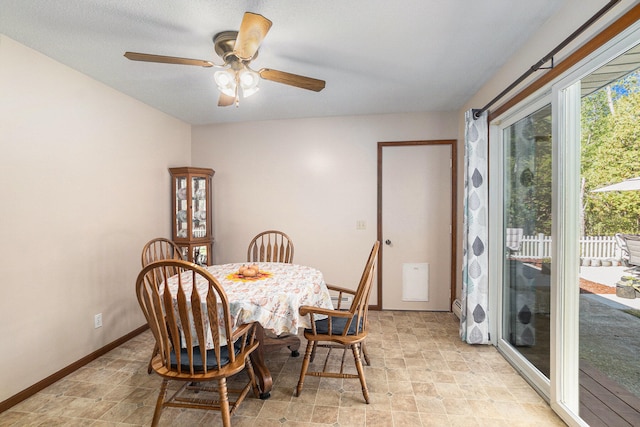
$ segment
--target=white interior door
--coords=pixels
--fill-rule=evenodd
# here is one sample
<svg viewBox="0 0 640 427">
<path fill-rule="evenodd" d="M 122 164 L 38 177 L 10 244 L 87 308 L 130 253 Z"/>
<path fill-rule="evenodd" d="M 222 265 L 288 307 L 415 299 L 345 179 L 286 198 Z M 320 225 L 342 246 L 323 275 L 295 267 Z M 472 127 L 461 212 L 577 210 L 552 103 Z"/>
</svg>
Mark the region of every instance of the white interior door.
<svg viewBox="0 0 640 427">
<path fill-rule="evenodd" d="M 452 149 L 450 144 L 420 145 L 399 145 L 385 145 L 382 150 L 382 235 L 382 309 L 449 311 L 451 294 L 451 228 L 452 212 L 451 163 Z"/>
</svg>

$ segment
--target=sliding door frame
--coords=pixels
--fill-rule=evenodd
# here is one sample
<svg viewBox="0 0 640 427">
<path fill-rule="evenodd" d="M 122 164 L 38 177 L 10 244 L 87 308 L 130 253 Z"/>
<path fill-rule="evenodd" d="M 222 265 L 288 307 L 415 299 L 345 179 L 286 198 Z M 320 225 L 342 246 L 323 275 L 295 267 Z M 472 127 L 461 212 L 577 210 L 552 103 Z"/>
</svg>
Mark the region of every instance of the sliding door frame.
<svg viewBox="0 0 640 427">
<path fill-rule="evenodd" d="M 531 100 L 507 113 L 498 121 L 491 122 L 490 131 L 490 139 L 497 142 L 490 145 L 490 211 L 497 213 L 490 216 L 490 241 L 500 243 L 489 246 L 490 256 L 489 283 L 496 288 L 491 290 L 490 294 L 496 296 L 492 302 L 496 308 L 494 320 L 495 329 L 491 332 L 497 337 L 495 341 L 499 351 L 548 402 L 550 401 L 550 381 L 503 337 L 504 326 L 504 267 L 502 263 L 504 259 L 504 193 L 505 185 L 504 172 L 505 150 L 503 138 L 503 131 L 516 122 L 551 103 L 551 91 L 547 88 L 532 96 Z M 554 281 L 553 270 L 550 283 Z M 556 263 L 552 255 L 553 262 L 552 267 Z M 556 153 L 552 153 L 553 160 Z"/>
<path fill-rule="evenodd" d="M 587 426 L 579 416 L 579 297 L 576 287 L 579 279 L 579 231 L 577 218 L 579 214 L 580 146 L 580 80 L 595 70 L 640 42 L 640 15 L 636 21 L 628 25 L 577 61 L 561 75 L 532 91 L 516 105 L 512 105 L 498 116 L 493 116 L 490 125 L 490 161 L 491 167 L 490 210 L 501 213 L 490 217 L 491 241 L 502 243 L 490 247 L 490 280 L 493 308 L 493 332 L 499 350 L 543 397 L 547 398 L 552 408 L 569 425 Z M 550 381 L 545 381 L 537 370 L 521 355 L 502 339 L 502 265 L 504 189 L 503 167 L 504 157 L 502 130 L 515 121 L 540 107 L 546 102 L 552 104 L 552 227 L 551 314 Z M 632 9 L 640 13 L 640 5 Z"/>
<path fill-rule="evenodd" d="M 576 286 L 579 282 L 579 261 L 580 257 L 579 240 L 580 194 L 581 134 L 581 100 L 580 81 L 597 69 L 613 60 L 640 42 L 640 20 L 621 32 L 589 57 L 580 62 L 553 85 L 553 137 L 556 142 L 554 149 L 554 199 L 557 211 L 553 212 L 553 217 L 558 219 L 554 222 L 554 245 L 558 253 L 563 255 L 555 263 L 558 285 L 552 295 L 552 312 L 557 313 L 552 332 L 552 362 L 556 369 L 552 371 L 551 394 L 551 406 L 564 419 L 568 418 L 579 425 L 586 425 L 579 417 L 580 398 L 579 393 L 579 294 L 576 290 Z"/>
</svg>

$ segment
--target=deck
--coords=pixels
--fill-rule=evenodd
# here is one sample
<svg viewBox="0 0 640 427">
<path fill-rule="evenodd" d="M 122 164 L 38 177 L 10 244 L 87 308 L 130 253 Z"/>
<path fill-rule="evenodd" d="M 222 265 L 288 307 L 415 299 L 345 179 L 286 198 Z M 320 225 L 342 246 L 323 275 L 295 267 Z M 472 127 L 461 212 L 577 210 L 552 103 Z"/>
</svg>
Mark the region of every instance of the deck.
<svg viewBox="0 0 640 427">
<path fill-rule="evenodd" d="M 586 362 L 581 361 L 579 382 L 580 386 L 580 417 L 592 427 L 606 426 L 610 427 L 635 426 L 640 426 L 640 398 L 625 389 Z"/>
</svg>

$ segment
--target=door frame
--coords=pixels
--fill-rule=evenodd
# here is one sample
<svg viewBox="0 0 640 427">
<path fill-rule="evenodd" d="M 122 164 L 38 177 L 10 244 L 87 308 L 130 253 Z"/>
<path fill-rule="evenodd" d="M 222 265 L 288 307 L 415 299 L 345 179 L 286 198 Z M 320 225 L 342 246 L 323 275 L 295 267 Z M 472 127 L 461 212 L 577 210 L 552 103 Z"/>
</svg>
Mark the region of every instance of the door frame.
<svg viewBox="0 0 640 427">
<path fill-rule="evenodd" d="M 389 142 L 378 142 L 377 149 L 377 240 L 381 242 L 380 251 L 378 257 L 378 269 L 377 300 L 376 304 L 369 306 L 375 310 L 381 310 L 383 293 L 382 286 L 382 264 L 384 255 L 384 251 L 382 223 L 382 190 L 383 178 L 382 173 L 383 147 L 422 146 L 434 146 L 449 145 L 451 149 L 451 241 L 450 291 L 449 311 L 451 311 L 453 302 L 455 298 L 457 274 L 456 276 L 457 254 L 457 140 L 453 139 L 446 140 L 395 141 Z"/>
</svg>

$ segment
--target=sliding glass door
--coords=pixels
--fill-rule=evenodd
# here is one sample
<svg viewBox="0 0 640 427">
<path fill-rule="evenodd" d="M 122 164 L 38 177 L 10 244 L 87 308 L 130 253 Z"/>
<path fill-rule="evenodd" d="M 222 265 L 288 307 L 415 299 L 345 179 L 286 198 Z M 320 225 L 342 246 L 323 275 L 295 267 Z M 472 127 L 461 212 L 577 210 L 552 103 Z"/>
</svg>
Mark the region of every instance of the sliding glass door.
<svg viewBox="0 0 640 427">
<path fill-rule="evenodd" d="M 580 226 L 579 242 L 581 253 L 578 282 L 574 286 L 575 292 L 579 292 L 579 351 L 580 417 L 593 425 L 623 425 L 640 423 L 640 299 L 635 297 L 640 296 L 633 288 L 635 283 L 640 284 L 640 269 L 624 250 L 624 238 L 615 238 L 619 235 L 640 236 L 640 186 L 616 184 L 640 177 L 640 43 L 580 79 L 581 142 L 580 147 L 580 210 L 574 219 Z"/>
<path fill-rule="evenodd" d="M 552 193 L 552 149 L 551 106 L 546 98 L 507 120 L 501 130 L 502 148 L 502 238 L 503 246 L 501 252 L 502 288 L 500 346 L 511 358 L 517 359 L 536 380 L 538 388 L 547 395 L 550 375 L 550 320 Z"/>
<path fill-rule="evenodd" d="M 630 298 L 631 290 L 619 287 L 640 282 L 640 266 L 626 265 L 624 248 L 614 238 L 617 233 L 640 235 L 640 188 L 625 192 L 602 190 L 611 184 L 640 175 L 640 29 L 640 23 L 635 29 L 622 35 L 574 70 L 541 90 L 531 99 L 491 123 L 491 209 L 500 213 L 490 217 L 491 241 L 500 242 L 491 249 L 491 279 L 496 293 L 498 348 L 565 420 L 577 425 L 587 422 L 596 426 L 615 418 L 623 425 L 627 417 L 639 417 L 638 405 L 628 402 L 640 402 L 640 333 L 640 298 Z M 628 291 L 626 302 L 618 294 Z"/>
</svg>

